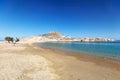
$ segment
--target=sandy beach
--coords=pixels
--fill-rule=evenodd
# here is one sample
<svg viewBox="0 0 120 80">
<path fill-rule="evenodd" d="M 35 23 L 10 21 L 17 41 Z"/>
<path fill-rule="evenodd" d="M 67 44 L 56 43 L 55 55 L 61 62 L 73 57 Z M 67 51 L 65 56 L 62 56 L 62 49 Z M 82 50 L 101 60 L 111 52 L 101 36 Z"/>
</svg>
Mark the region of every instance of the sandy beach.
<svg viewBox="0 0 120 80">
<path fill-rule="evenodd" d="M 0 0 L 0 80 L 120 80 L 120 0 Z"/>
<path fill-rule="evenodd" d="M 57 78 L 57 76 L 54 71 L 51 67 L 52 66 L 51 62 L 46 59 L 43 57 L 38 55 L 30 50 L 27 49 L 30 47 L 26 47 L 26 44 L 21 44 L 21 43 L 14 46 L 13 44 L 9 44 L 4 42 L 1 42 L 0 45 L 0 80 L 56 80 Z"/>
<path fill-rule="evenodd" d="M 39 48 L 35 46 L 23 43 L 19 43 L 14 46 L 14 45 L 6 43 L 7 42 L 0 42 L 0 80 L 120 80 L 120 63 L 116 61 L 114 61 L 107 59 L 101 59 L 87 56 L 83 55 L 64 55 L 68 53 L 68 52 L 61 51 L 47 48 Z"/>
</svg>

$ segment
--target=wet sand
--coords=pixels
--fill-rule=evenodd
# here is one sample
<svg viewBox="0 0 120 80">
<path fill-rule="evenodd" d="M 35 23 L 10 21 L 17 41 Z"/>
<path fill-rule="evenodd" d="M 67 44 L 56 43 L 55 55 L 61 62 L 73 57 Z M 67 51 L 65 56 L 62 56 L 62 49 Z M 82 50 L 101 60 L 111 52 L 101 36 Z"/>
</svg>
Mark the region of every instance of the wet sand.
<svg viewBox="0 0 120 80">
<path fill-rule="evenodd" d="M 53 66 L 56 71 L 56 73 L 60 76 L 60 80 L 120 80 L 120 62 L 116 60 L 112 59 L 111 59 L 100 57 L 93 56 L 84 54 L 85 53 L 80 53 L 62 50 L 54 49 L 53 48 L 39 47 L 39 48 L 34 46 L 35 49 L 42 52 L 42 54 L 39 54 L 42 56 L 50 60 L 55 65 Z"/>
</svg>

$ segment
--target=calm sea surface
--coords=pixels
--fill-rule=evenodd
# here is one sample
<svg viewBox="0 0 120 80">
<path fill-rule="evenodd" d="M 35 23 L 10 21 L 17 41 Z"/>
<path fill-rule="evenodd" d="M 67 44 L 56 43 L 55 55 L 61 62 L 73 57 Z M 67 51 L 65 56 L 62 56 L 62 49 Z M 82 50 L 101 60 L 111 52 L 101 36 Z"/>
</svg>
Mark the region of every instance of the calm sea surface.
<svg viewBox="0 0 120 80">
<path fill-rule="evenodd" d="M 39 43 L 35 44 L 38 46 L 42 46 L 52 48 L 56 48 L 61 49 L 74 51 L 78 52 L 82 52 L 86 54 L 99 56 L 112 58 L 120 60 L 120 42 L 48 42 L 44 43 Z"/>
</svg>

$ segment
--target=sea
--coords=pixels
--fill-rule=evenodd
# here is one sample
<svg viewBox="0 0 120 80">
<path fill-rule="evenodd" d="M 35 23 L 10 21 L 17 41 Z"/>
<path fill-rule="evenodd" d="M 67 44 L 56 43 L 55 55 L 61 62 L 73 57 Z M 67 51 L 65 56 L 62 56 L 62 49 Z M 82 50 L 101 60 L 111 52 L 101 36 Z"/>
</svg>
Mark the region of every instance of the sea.
<svg viewBox="0 0 120 80">
<path fill-rule="evenodd" d="M 120 42 L 116 42 L 118 41 L 114 42 L 50 42 L 38 43 L 35 45 L 40 46 L 45 46 L 43 47 L 58 49 L 67 50 L 80 53 L 85 54 L 97 56 L 101 57 L 110 58 L 118 60 L 120 60 Z"/>
</svg>

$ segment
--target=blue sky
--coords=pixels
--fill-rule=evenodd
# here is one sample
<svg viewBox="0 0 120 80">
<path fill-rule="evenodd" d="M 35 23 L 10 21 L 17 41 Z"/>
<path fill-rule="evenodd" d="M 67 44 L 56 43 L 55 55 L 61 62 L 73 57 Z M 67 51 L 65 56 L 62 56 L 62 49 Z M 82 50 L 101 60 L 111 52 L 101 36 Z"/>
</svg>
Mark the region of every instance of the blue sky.
<svg viewBox="0 0 120 80">
<path fill-rule="evenodd" d="M 75 37 L 105 37 L 109 38 L 120 39 L 120 0 L 0 0 L 0 38 L 4 38 L 6 36 L 20 37 L 24 36 L 35 35 L 46 33 L 53 30 L 63 33 L 63 34 Z"/>
</svg>

